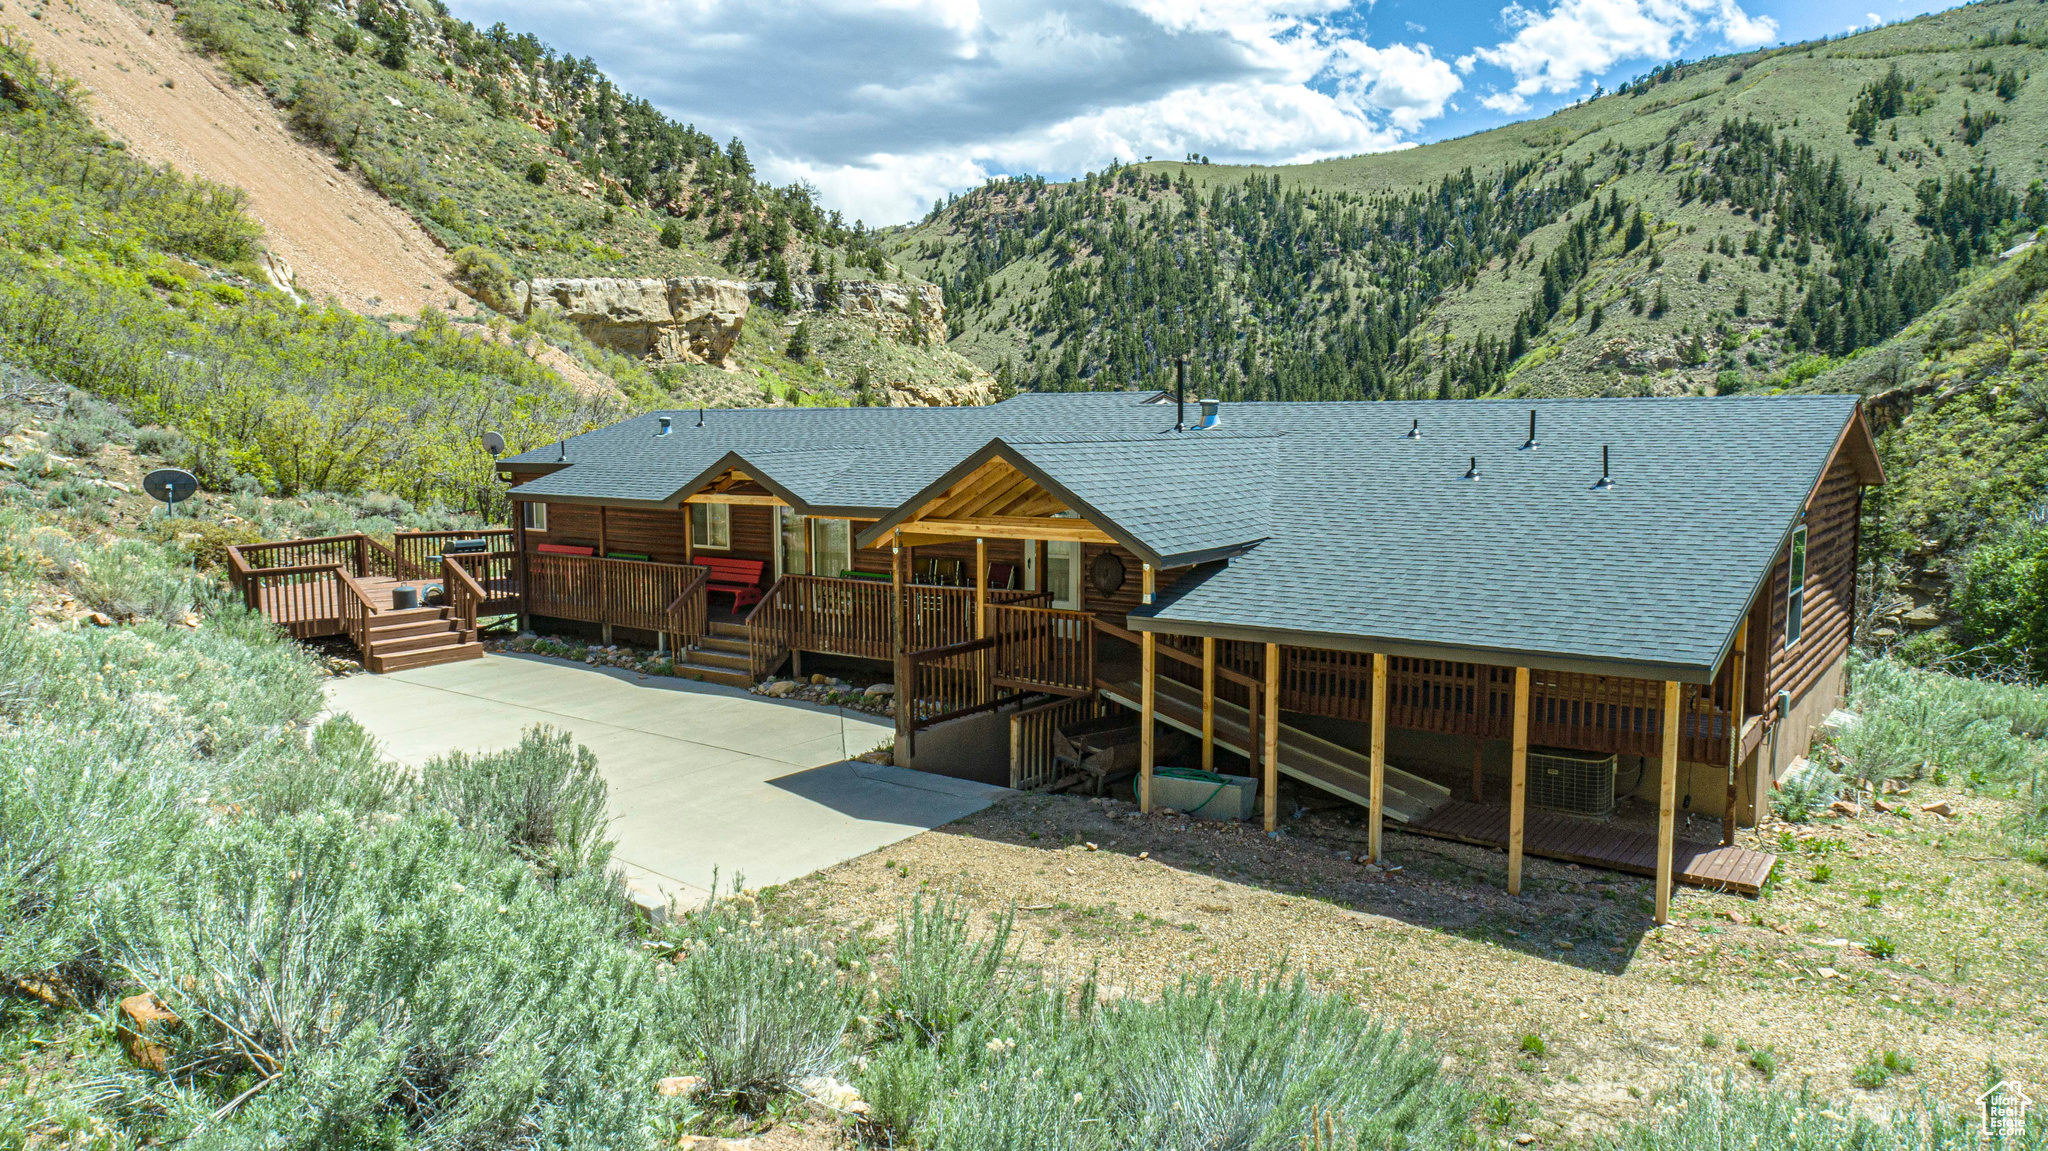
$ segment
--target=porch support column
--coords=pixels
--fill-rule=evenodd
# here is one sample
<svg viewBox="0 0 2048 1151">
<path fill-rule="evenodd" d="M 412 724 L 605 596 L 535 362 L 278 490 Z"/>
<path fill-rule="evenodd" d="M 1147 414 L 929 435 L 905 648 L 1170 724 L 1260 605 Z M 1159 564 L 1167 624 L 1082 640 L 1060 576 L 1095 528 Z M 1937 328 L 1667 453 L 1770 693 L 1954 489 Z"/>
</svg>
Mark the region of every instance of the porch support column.
<svg viewBox="0 0 2048 1151">
<path fill-rule="evenodd" d="M 1378 862 L 1382 859 L 1386 744 L 1388 657 L 1382 653 L 1374 653 L 1371 710 L 1369 824 L 1369 851 L 1371 860 Z"/>
<path fill-rule="evenodd" d="M 1262 790 L 1264 794 L 1264 827 L 1269 833 L 1277 829 L 1278 806 L 1280 706 L 1280 646 L 1269 642 L 1265 647 L 1265 670 L 1262 772 Z"/>
<path fill-rule="evenodd" d="M 1202 770 L 1214 772 L 1215 684 L 1216 640 L 1205 635 L 1202 639 Z"/>
<path fill-rule="evenodd" d="M 521 633 L 531 631 L 531 619 L 528 592 L 530 581 L 528 572 L 527 535 L 525 529 L 525 505 L 523 501 L 509 501 L 508 505 L 514 536 L 516 559 L 516 575 L 519 599 L 518 622 Z"/>
<path fill-rule="evenodd" d="M 1156 743 L 1155 731 L 1156 717 L 1156 635 L 1148 630 L 1141 634 L 1141 751 L 1139 797 L 1141 811 L 1148 813 L 1152 810 L 1152 781 L 1155 765 Z M 1149 604 L 1153 599 L 1154 577 L 1150 564 L 1142 568 L 1142 599 Z"/>
<path fill-rule="evenodd" d="M 1727 742 L 1727 768 L 1726 795 L 1723 824 L 1723 845 L 1734 846 L 1738 816 L 1738 781 L 1746 689 L 1748 620 L 1746 616 L 1736 636 L 1732 657 L 1733 662 L 1724 714 L 1724 731 Z"/>
<path fill-rule="evenodd" d="M 596 596 L 601 630 L 601 641 L 608 646 L 612 641 L 612 625 L 609 611 L 608 592 L 608 570 L 605 565 L 608 553 L 607 510 L 604 505 L 598 505 L 598 532 L 597 563 L 593 567 L 597 582 Z"/>
<path fill-rule="evenodd" d="M 1515 670 L 1515 692 L 1512 736 L 1508 858 L 1508 895 L 1518 896 L 1521 888 L 1527 783 L 1527 764 L 1530 669 L 1518 666 Z"/>
<path fill-rule="evenodd" d="M 681 509 L 683 518 L 683 552 L 685 565 L 694 564 L 694 505 L 684 504 Z"/>
<path fill-rule="evenodd" d="M 1655 893 L 1655 922 L 1660 925 L 1667 924 L 1674 866 L 1677 765 L 1679 746 L 1681 684 L 1676 681 L 1666 681 L 1663 701 L 1662 738 L 1656 886 Z"/>
<path fill-rule="evenodd" d="M 914 705 L 913 692 L 907 657 L 906 589 L 909 558 L 901 544 L 901 535 L 899 531 L 892 539 L 891 552 L 892 567 L 891 624 L 894 671 L 895 736 L 894 761 L 902 766 L 908 750 L 909 725 Z"/>
<path fill-rule="evenodd" d="M 986 539 L 978 537 L 975 542 L 975 639 L 986 639 L 988 618 L 988 551 Z M 977 703 L 986 703 L 994 696 L 990 678 L 992 666 L 988 651 L 984 649 L 976 653 L 977 675 Z"/>
</svg>

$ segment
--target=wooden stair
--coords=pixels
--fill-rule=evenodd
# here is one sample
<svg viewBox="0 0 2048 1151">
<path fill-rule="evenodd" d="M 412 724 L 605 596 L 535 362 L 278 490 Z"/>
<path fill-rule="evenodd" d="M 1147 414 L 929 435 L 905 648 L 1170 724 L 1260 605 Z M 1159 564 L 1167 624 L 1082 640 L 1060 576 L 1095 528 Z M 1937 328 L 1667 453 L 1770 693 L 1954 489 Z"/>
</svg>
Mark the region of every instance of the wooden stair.
<svg viewBox="0 0 2048 1151">
<path fill-rule="evenodd" d="M 1298 780 L 1366 807 L 1370 804 L 1370 757 L 1283 723 L 1279 732 L 1279 771 Z M 1383 813 L 1387 819 L 1404 824 L 1420 822 L 1452 798 L 1449 789 L 1388 764 L 1383 775 Z M 1201 733 L 1201 689 L 1163 676 L 1157 679 L 1155 710 L 1159 721 L 1198 737 Z M 1244 708 L 1219 698 L 1215 705 L 1215 737 L 1217 745 L 1244 756 L 1248 742 L 1249 716 Z M 1133 681 L 1102 687 L 1102 694 L 1134 712 L 1141 711 L 1141 685 Z"/>
<path fill-rule="evenodd" d="M 711 622 L 698 644 L 685 653 L 675 664 L 677 674 L 702 681 L 745 689 L 752 686 L 750 650 L 745 627 L 737 623 Z"/>
<path fill-rule="evenodd" d="M 451 609 L 427 607 L 380 612 L 373 616 L 363 644 L 363 664 L 368 671 L 379 674 L 479 658 L 485 653 L 474 633 L 460 628 Z"/>
</svg>

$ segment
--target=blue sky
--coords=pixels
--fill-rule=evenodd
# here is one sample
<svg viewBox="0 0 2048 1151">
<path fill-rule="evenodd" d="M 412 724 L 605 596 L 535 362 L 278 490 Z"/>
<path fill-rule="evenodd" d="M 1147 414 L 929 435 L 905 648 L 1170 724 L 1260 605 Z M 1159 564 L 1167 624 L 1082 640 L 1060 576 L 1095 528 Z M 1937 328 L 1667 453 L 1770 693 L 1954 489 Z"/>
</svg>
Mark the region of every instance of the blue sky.
<svg viewBox="0 0 2048 1151">
<path fill-rule="evenodd" d="M 752 0 L 451 0 L 455 13 L 484 27 L 499 20 L 598 64 L 628 90 L 720 137 L 741 136 L 764 178 L 809 181 L 830 206 L 877 225 L 919 217 L 935 199 L 1001 174 L 1039 173 L 1060 180 L 1118 159 L 1204 154 L 1219 162 L 1285 163 L 1407 147 L 1543 114 L 1664 62 L 1834 34 L 1949 6 L 1922 0 L 1494 0 Z"/>
</svg>

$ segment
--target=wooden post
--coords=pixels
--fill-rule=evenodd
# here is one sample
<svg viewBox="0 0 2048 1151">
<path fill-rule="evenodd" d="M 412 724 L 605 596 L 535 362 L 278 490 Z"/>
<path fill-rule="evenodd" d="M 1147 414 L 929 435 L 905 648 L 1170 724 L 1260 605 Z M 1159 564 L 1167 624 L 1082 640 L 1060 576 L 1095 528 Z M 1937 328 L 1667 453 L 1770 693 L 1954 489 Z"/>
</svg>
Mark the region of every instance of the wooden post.
<svg viewBox="0 0 2048 1151">
<path fill-rule="evenodd" d="M 893 537 L 891 549 L 892 569 L 892 644 L 894 656 L 895 694 L 895 760 L 900 766 L 907 753 L 910 721 L 914 706 L 914 689 L 908 669 L 907 652 L 907 582 L 906 573 L 910 558 L 902 546 L 900 532 Z"/>
<path fill-rule="evenodd" d="M 352 574 L 359 579 L 368 575 L 367 569 L 368 559 L 368 537 L 362 533 L 357 532 L 354 542 L 354 570 Z"/>
<path fill-rule="evenodd" d="M 1745 617 L 1736 638 L 1732 654 L 1733 666 L 1725 711 L 1725 732 L 1728 741 L 1726 795 L 1723 825 L 1723 845 L 1734 846 L 1738 816 L 1738 783 L 1746 685 L 1746 644 L 1749 620 Z"/>
<path fill-rule="evenodd" d="M 1655 923 L 1662 925 L 1668 922 L 1673 870 L 1675 831 L 1677 764 L 1679 745 L 1679 709 L 1681 686 L 1678 681 L 1666 681 L 1664 696 L 1656 885 L 1655 896 Z"/>
<path fill-rule="evenodd" d="M 683 509 L 683 549 L 684 561 L 686 565 L 694 563 L 694 505 L 684 504 Z"/>
<path fill-rule="evenodd" d="M 1382 859 L 1387 708 L 1388 659 L 1384 653 L 1374 653 L 1371 710 L 1369 820 L 1369 854 L 1374 863 Z"/>
<path fill-rule="evenodd" d="M 977 640 L 986 638 L 988 615 L 988 552 L 986 538 L 977 538 L 975 542 L 975 628 L 974 633 Z M 988 651 L 984 649 L 976 653 L 977 685 L 977 704 L 986 704 L 992 697 L 992 685 L 990 681 L 991 665 Z"/>
<path fill-rule="evenodd" d="M 1031 590 L 1038 591 L 1048 590 L 1047 573 L 1049 562 L 1049 541 L 1045 540 L 1030 541 L 1030 545 L 1035 549 L 1036 586 Z M 1051 606 L 1049 601 L 1039 606 Z"/>
<path fill-rule="evenodd" d="M 1517 667 L 1515 675 L 1515 694 L 1512 738 L 1508 860 L 1508 894 L 1518 896 L 1520 892 L 1522 872 L 1527 782 L 1527 764 L 1530 670 L 1525 667 Z"/>
<path fill-rule="evenodd" d="M 1483 760 L 1484 738 L 1475 734 L 1473 745 L 1471 784 L 1471 801 L 1475 804 L 1483 803 Z"/>
<path fill-rule="evenodd" d="M 1280 709 L 1280 649 L 1278 644 L 1267 643 L 1265 653 L 1265 673 L 1262 772 L 1262 790 L 1264 794 L 1264 827 L 1269 833 L 1277 829 L 1278 806 Z"/>
<path fill-rule="evenodd" d="M 1156 638 L 1154 633 L 1146 630 L 1141 637 L 1141 750 L 1139 798 L 1141 810 L 1148 813 L 1152 810 L 1151 786 L 1155 763 L 1155 737 L 1156 703 L 1155 696 Z"/>
<path fill-rule="evenodd" d="M 1214 772 L 1215 686 L 1215 666 L 1216 642 L 1214 638 L 1204 636 L 1202 640 L 1202 770 Z"/>
<path fill-rule="evenodd" d="M 514 532 L 516 572 L 519 598 L 518 626 L 522 633 L 531 631 L 531 617 L 528 609 L 530 581 L 529 577 L 524 505 L 522 501 L 510 503 L 512 524 Z"/>
<path fill-rule="evenodd" d="M 610 619 L 608 597 L 608 570 L 605 566 L 608 549 L 606 506 L 598 505 L 598 541 L 596 562 L 591 567 L 597 582 L 596 595 L 602 642 L 608 646 L 612 641 L 612 624 Z"/>
</svg>

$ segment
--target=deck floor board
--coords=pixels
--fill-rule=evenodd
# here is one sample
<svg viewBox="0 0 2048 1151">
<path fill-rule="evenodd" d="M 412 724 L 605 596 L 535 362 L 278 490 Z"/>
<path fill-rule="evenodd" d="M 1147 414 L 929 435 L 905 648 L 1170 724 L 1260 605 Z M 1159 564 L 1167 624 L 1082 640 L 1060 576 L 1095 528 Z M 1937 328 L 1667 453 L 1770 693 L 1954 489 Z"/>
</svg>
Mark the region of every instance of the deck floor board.
<svg viewBox="0 0 2048 1151">
<path fill-rule="evenodd" d="M 1655 875 L 1657 837 L 1653 834 L 1551 812 L 1531 810 L 1525 815 L 1524 854 L 1645 875 Z M 1704 844 L 1679 838 L 1674 845 L 1673 866 L 1679 883 L 1752 895 L 1758 894 L 1777 857 L 1748 848 Z M 1508 809 L 1504 806 L 1481 805 L 1452 800 L 1419 822 L 1407 824 L 1405 831 L 1495 848 L 1505 848 L 1508 838 Z"/>
</svg>

